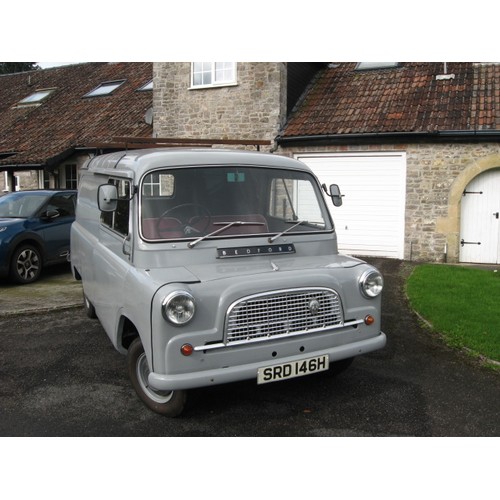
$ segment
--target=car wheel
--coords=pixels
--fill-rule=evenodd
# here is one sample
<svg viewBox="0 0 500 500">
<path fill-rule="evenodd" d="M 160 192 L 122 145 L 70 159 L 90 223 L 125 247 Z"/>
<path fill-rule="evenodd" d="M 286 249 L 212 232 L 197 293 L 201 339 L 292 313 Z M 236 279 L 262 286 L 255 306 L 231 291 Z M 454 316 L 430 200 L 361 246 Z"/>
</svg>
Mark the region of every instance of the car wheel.
<svg viewBox="0 0 500 500">
<path fill-rule="evenodd" d="M 10 273 L 12 279 L 16 282 L 22 284 L 27 284 L 36 281 L 40 276 L 42 269 L 42 260 L 41 255 L 38 249 L 31 245 L 22 245 L 15 250 L 11 260 Z"/>
<path fill-rule="evenodd" d="M 91 319 L 96 319 L 97 317 L 95 309 L 93 305 L 88 298 L 84 292 L 83 296 L 83 300 L 85 312 L 87 317 Z"/>
<path fill-rule="evenodd" d="M 147 359 L 140 338 L 136 338 L 131 344 L 128 350 L 127 360 L 129 376 L 133 386 L 138 396 L 149 409 L 164 416 L 175 417 L 181 414 L 184 409 L 186 402 L 186 391 L 181 390 L 169 391 L 158 391 L 149 386 L 148 377 L 150 371 Z"/>
<path fill-rule="evenodd" d="M 336 376 L 348 369 L 352 363 L 355 357 L 351 357 L 330 363 L 329 371 L 330 375 L 335 376 Z"/>
</svg>

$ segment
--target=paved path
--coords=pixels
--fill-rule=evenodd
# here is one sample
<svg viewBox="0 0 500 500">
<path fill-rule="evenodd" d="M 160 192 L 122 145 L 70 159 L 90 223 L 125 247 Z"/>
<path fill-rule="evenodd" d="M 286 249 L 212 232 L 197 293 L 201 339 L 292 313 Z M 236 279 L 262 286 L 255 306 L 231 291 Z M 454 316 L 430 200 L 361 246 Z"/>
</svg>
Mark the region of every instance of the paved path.
<svg viewBox="0 0 500 500">
<path fill-rule="evenodd" d="M 81 283 L 75 280 L 71 274 L 69 265 L 62 265 L 45 269 L 40 280 L 28 285 L 15 285 L 6 280 L 0 281 L 0 317 L 54 310 L 78 307 L 82 305 L 82 290 Z"/>
</svg>

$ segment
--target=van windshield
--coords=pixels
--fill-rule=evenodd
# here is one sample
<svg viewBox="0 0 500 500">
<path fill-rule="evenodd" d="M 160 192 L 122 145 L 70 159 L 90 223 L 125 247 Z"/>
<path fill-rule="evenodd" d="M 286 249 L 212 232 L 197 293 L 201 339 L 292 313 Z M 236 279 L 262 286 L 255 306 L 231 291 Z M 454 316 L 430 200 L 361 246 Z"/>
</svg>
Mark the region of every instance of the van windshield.
<svg viewBox="0 0 500 500">
<path fill-rule="evenodd" d="M 214 166 L 156 170 L 143 177 L 140 188 L 141 198 L 141 236 L 148 241 L 181 239 L 218 238 L 239 235 L 274 235 L 284 232 L 290 234 L 317 231 L 329 231 L 333 229 L 330 217 L 315 178 L 306 172 L 257 167 L 216 167 Z"/>
</svg>

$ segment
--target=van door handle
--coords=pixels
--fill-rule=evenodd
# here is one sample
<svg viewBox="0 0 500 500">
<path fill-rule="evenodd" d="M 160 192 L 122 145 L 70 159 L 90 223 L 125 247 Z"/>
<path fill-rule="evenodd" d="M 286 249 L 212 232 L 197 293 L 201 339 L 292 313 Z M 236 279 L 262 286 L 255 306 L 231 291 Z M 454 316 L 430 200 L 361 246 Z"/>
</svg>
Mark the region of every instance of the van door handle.
<svg viewBox="0 0 500 500">
<path fill-rule="evenodd" d="M 122 245 L 122 251 L 124 255 L 130 256 L 131 254 L 130 250 L 127 247 L 127 243 L 129 243 L 131 239 L 131 237 L 129 233 L 124 239 Z"/>
<path fill-rule="evenodd" d="M 494 215 L 496 219 L 499 219 L 500 213 L 500 212 L 497 212 L 492 214 Z"/>
</svg>

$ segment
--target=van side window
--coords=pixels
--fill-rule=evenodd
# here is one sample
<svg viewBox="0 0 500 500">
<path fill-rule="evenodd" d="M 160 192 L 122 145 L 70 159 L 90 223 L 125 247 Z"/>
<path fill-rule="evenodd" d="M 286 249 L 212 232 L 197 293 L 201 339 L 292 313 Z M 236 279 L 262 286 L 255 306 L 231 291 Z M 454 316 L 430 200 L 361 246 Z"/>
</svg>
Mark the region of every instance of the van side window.
<svg viewBox="0 0 500 500">
<path fill-rule="evenodd" d="M 131 189 L 130 181 L 121 179 L 110 179 L 108 184 L 113 184 L 117 186 L 118 192 L 118 196 L 117 209 L 113 212 L 101 212 L 101 216 L 100 219 L 102 224 L 110 228 L 116 232 L 124 236 L 128 235 L 129 231 L 129 213 Z"/>
</svg>

